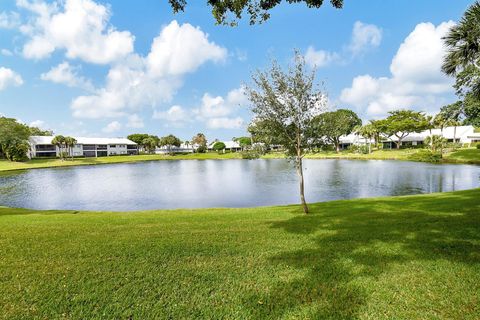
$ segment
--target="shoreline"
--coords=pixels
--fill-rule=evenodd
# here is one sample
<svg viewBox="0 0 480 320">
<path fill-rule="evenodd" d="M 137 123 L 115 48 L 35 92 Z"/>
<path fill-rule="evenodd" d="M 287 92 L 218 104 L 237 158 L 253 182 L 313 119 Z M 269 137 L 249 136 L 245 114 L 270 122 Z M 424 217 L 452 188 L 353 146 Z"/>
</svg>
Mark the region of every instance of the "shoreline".
<svg viewBox="0 0 480 320">
<path fill-rule="evenodd" d="M 229 153 L 223 154 L 211 153 L 197 154 L 163 155 L 144 155 L 122 156 L 116 156 L 96 158 L 80 158 L 63 160 L 57 159 L 36 159 L 23 162 L 11 162 L 4 160 L 0 160 L 0 174 L 5 172 L 11 172 L 34 169 L 59 168 L 78 166 L 85 166 L 109 164 L 131 163 L 161 161 L 190 160 L 247 160 L 242 158 L 240 153 Z M 350 153 L 324 153 L 306 154 L 305 159 L 319 160 L 332 159 L 361 160 L 380 160 L 403 161 L 420 162 L 408 158 L 422 149 L 403 149 L 401 150 L 379 150 L 367 155 Z M 462 149 L 445 154 L 443 159 L 439 162 L 433 164 L 459 164 L 480 165 L 480 149 L 468 148 L 470 149 Z M 262 159 L 281 159 L 286 157 L 282 154 L 278 153 L 269 153 L 259 158 Z"/>
</svg>

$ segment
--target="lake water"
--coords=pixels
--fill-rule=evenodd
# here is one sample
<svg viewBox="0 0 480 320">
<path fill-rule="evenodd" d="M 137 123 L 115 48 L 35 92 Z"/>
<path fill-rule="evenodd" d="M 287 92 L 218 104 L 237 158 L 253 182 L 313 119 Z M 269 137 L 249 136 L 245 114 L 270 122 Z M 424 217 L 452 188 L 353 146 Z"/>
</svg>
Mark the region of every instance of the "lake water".
<svg viewBox="0 0 480 320">
<path fill-rule="evenodd" d="M 299 203 L 297 176 L 292 164 L 284 160 L 180 160 L 33 170 L 0 175 L 0 205 L 6 206 L 45 209 L 106 210 L 119 211 L 170 208 L 243 207 Z M 415 194 L 459 190 L 480 187 L 480 166 L 468 165 L 438 165 L 412 162 L 390 161 L 328 160 L 305 160 L 306 198 L 308 202 L 368 197 Z"/>
</svg>

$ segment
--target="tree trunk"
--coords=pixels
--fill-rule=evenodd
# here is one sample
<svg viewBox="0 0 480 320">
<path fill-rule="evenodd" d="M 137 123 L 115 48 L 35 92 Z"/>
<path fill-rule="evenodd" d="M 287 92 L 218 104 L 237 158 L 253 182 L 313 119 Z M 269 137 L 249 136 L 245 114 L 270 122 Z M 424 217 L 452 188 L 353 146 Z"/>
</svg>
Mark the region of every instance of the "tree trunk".
<svg viewBox="0 0 480 320">
<path fill-rule="evenodd" d="M 309 211 L 305 198 L 304 189 L 304 181 L 303 170 L 302 159 L 299 155 L 296 160 L 297 173 L 299 177 L 299 184 L 300 198 L 302 207 L 305 214 L 307 214 Z"/>
<path fill-rule="evenodd" d="M 340 152 L 340 148 L 339 143 L 335 143 L 336 149 L 336 153 L 339 153 Z"/>
<path fill-rule="evenodd" d="M 398 142 L 396 144 L 396 148 L 399 149 L 400 149 L 401 143 L 402 142 L 401 139 L 398 139 Z"/>
</svg>

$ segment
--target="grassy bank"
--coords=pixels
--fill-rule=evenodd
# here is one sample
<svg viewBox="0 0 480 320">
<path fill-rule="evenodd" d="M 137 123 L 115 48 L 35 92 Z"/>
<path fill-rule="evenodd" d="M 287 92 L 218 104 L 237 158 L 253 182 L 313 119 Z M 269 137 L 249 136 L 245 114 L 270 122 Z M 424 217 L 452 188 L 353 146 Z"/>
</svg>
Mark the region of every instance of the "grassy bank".
<svg viewBox="0 0 480 320">
<path fill-rule="evenodd" d="M 330 202 L 312 205 L 312 215 L 302 215 L 298 206 L 270 207 L 246 209 L 217 209 L 108 213 L 57 211 L 40 212 L 31 210 L 0 208 L 0 318 L 9 319 L 54 318 L 77 319 L 103 318 L 142 319 L 150 318 L 307 319 L 478 319 L 480 315 L 480 189 L 453 193 Z"/>
<path fill-rule="evenodd" d="M 179 160 L 183 159 L 188 160 L 224 159 L 234 159 L 241 158 L 240 153 L 227 153 L 223 154 L 213 153 L 191 153 L 189 154 L 178 154 L 173 156 L 167 155 L 143 155 L 121 156 L 116 156 L 93 158 L 77 158 L 64 160 L 56 159 L 34 159 L 24 162 L 12 162 L 0 159 L 0 171 L 20 170 L 53 167 L 75 166 L 82 165 L 93 165 L 104 164 L 123 163 L 149 161 L 172 160 Z"/>
<path fill-rule="evenodd" d="M 94 158 L 77 158 L 72 160 L 46 159 L 35 159 L 24 162 L 11 162 L 0 159 L 0 172 L 5 171 L 55 167 L 106 164 L 148 161 L 171 160 L 195 160 L 218 159 L 241 159 L 241 153 L 230 153 L 220 154 L 212 152 L 213 153 L 178 154 L 173 156 L 167 155 L 147 155 L 125 156 L 118 156 Z M 381 150 L 375 151 L 370 154 L 360 154 L 344 151 L 339 153 L 331 152 L 324 152 L 306 155 L 306 158 L 313 159 L 342 159 L 385 160 L 410 160 L 411 156 L 421 149 L 402 149 L 400 150 Z M 444 162 L 461 163 L 480 164 L 480 149 L 471 148 L 469 149 L 462 149 L 454 152 L 448 153 L 444 156 Z M 264 159 L 280 158 L 284 157 L 283 153 L 270 153 L 263 156 Z"/>
</svg>

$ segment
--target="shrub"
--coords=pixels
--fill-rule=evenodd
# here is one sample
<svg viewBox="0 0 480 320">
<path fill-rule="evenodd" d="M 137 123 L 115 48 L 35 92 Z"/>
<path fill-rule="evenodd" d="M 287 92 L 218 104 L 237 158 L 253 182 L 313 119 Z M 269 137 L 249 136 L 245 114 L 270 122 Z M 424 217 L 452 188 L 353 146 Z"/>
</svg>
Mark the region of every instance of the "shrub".
<svg viewBox="0 0 480 320">
<path fill-rule="evenodd" d="M 441 153 L 430 151 L 432 150 L 425 150 L 425 149 L 417 152 L 409 156 L 408 159 L 413 161 L 424 162 L 437 163 L 441 161 L 442 157 Z"/>
<path fill-rule="evenodd" d="M 26 142 L 20 142 L 16 143 L 6 146 L 3 151 L 7 159 L 11 161 L 24 161 L 28 159 L 27 157 L 27 153 L 29 149 L 29 144 Z"/>
<path fill-rule="evenodd" d="M 206 153 L 207 151 L 207 147 L 203 145 L 199 146 L 196 150 L 197 153 Z"/>
<path fill-rule="evenodd" d="M 221 142 L 217 142 L 213 145 L 212 149 L 218 152 L 219 152 L 225 149 L 226 147 L 225 143 Z"/>
<path fill-rule="evenodd" d="M 241 154 L 242 159 L 247 159 L 249 160 L 261 158 L 259 157 L 262 155 L 254 150 L 244 150 L 246 151 L 242 151 Z"/>
<path fill-rule="evenodd" d="M 366 145 L 350 145 L 348 148 L 348 150 L 354 153 L 363 154 L 368 154 L 368 146 Z"/>
<path fill-rule="evenodd" d="M 477 149 L 480 149 L 480 143 L 477 143 L 476 146 Z"/>
</svg>

